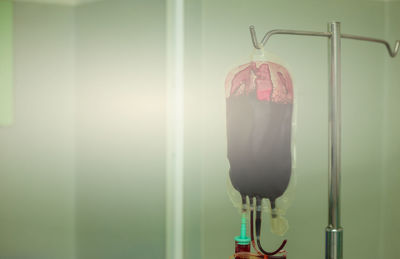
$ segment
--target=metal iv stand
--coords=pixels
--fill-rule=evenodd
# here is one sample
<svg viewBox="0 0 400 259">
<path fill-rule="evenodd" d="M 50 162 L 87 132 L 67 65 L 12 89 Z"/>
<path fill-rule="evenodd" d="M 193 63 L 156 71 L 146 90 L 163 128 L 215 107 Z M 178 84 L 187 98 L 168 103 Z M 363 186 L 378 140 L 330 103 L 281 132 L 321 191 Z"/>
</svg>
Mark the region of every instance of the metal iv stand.
<svg viewBox="0 0 400 259">
<path fill-rule="evenodd" d="M 340 173 L 341 167 L 341 38 L 366 41 L 380 43 L 385 45 L 391 57 L 395 57 L 399 51 L 400 41 L 396 41 L 393 51 L 388 42 L 380 39 L 346 34 L 342 34 L 340 30 L 340 22 L 330 22 L 328 25 L 328 32 L 296 31 L 298 30 L 272 30 L 266 33 L 261 42 L 258 42 L 254 26 L 250 26 L 250 31 L 254 47 L 260 49 L 265 45 L 271 36 L 278 34 L 328 37 L 329 65 L 329 125 L 329 168 L 328 172 L 329 176 L 328 181 L 329 201 L 328 224 L 326 228 L 325 259 L 343 259 L 343 231 L 340 220 L 340 187 L 341 177 Z"/>
</svg>

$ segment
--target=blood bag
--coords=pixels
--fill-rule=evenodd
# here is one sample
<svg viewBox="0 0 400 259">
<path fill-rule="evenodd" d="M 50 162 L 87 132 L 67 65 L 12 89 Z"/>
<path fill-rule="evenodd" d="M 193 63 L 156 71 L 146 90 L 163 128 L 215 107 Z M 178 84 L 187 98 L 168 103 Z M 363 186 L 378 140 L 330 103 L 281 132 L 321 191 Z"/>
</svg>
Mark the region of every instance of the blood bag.
<svg viewBox="0 0 400 259">
<path fill-rule="evenodd" d="M 292 79 L 287 69 L 276 61 L 276 57 L 267 62 L 263 56 L 230 71 L 225 82 L 228 158 L 230 165 L 228 187 L 228 192 L 233 202 L 239 209 L 242 205 L 243 197 L 259 199 L 264 212 L 270 213 L 271 219 L 271 232 L 282 236 L 288 229 L 287 220 L 283 217 L 289 204 L 294 183 L 293 175 L 295 158 L 295 151 L 293 137 L 293 130 L 295 125 L 293 113 L 294 109 L 294 92 Z"/>
</svg>

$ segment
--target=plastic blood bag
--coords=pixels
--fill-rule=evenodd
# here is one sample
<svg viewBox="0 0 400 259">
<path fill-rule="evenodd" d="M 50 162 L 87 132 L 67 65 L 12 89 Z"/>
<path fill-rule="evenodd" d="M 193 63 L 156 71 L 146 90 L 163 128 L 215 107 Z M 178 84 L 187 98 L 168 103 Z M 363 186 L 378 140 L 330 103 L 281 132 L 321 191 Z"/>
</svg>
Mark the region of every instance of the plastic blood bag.
<svg viewBox="0 0 400 259">
<path fill-rule="evenodd" d="M 291 125 L 293 105 L 293 89 L 291 77 L 285 68 L 277 64 L 269 62 L 252 62 L 241 66 L 229 73 L 226 82 L 227 134 L 228 140 L 228 157 L 230 164 L 230 179 L 235 189 L 245 196 L 266 198 L 270 200 L 272 210 L 275 206 L 275 200 L 283 194 L 288 186 L 291 174 Z"/>
<path fill-rule="evenodd" d="M 257 209 L 259 213 L 259 221 L 261 226 L 261 203 L 263 199 L 268 199 L 270 203 L 272 220 L 271 225 L 273 232 L 282 235 L 287 229 L 287 221 L 278 215 L 276 207 L 276 200 L 284 194 L 290 182 L 292 166 L 291 141 L 292 127 L 293 97 L 294 97 L 292 80 L 287 69 L 277 63 L 262 61 L 254 61 L 238 67 L 229 73 L 225 83 L 228 150 L 228 158 L 230 165 L 229 175 L 232 184 L 242 197 L 256 198 Z M 257 238 L 259 238 L 259 225 L 258 228 Z"/>
</svg>

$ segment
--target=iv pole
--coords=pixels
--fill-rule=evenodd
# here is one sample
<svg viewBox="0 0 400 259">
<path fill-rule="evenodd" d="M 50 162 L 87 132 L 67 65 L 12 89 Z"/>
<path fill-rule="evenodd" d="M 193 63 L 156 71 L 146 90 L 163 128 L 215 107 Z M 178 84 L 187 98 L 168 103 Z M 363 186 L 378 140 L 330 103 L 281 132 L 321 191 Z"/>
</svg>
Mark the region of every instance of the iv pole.
<svg viewBox="0 0 400 259">
<path fill-rule="evenodd" d="M 328 188 L 329 198 L 328 225 L 326 229 L 325 259 L 343 259 L 343 231 L 340 220 L 340 198 L 341 170 L 341 38 L 366 41 L 380 43 L 385 45 L 391 57 L 395 57 L 399 51 L 400 41 L 396 41 L 394 50 L 391 49 L 390 44 L 386 41 L 379 39 L 347 34 L 342 34 L 340 28 L 340 22 L 328 22 L 328 32 L 320 32 L 289 30 L 272 30 L 266 33 L 261 42 L 258 42 L 254 26 L 250 26 L 250 31 L 254 47 L 260 49 L 265 45 L 271 36 L 278 34 L 310 36 L 328 37 L 329 67 L 329 133 L 328 131 L 329 140 L 328 144 L 329 150 Z"/>
</svg>

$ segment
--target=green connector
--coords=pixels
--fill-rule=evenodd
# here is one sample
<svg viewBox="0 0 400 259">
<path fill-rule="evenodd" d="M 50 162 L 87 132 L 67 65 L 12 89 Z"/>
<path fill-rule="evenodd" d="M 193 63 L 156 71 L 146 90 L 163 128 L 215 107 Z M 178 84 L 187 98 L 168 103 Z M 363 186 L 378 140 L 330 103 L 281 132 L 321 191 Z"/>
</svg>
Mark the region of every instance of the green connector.
<svg viewBox="0 0 400 259">
<path fill-rule="evenodd" d="M 245 213 L 242 213 L 241 224 L 241 229 L 240 236 L 236 236 L 235 239 L 235 241 L 239 242 L 237 243 L 241 245 L 246 245 L 250 244 L 251 239 L 248 237 L 246 235 L 247 230 L 246 229 L 246 218 Z"/>
</svg>

